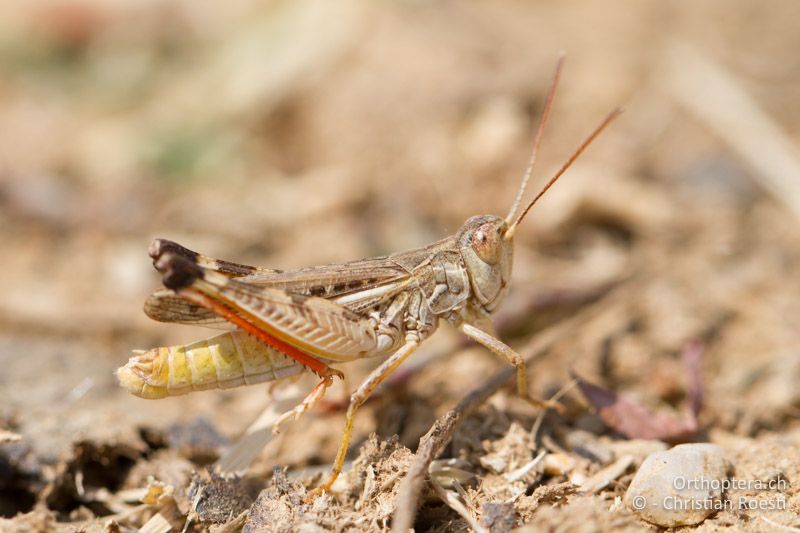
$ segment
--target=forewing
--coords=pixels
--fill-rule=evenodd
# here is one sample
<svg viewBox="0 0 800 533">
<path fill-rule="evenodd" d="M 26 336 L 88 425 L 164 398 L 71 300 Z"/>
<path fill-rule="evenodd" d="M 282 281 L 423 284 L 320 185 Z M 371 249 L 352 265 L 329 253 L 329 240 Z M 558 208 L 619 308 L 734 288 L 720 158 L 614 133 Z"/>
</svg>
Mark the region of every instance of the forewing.
<svg viewBox="0 0 800 533">
<path fill-rule="evenodd" d="M 267 274 L 257 274 L 241 277 L 239 281 L 261 286 L 284 289 L 288 292 L 333 300 L 346 295 L 351 295 L 371 289 L 399 283 L 410 278 L 410 273 L 387 257 L 378 257 L 350 262 L 311 267 L 289 271 Z M 345 305 L 354 310 L 358 310 L 358 305 Z M 349 300 L 357 302 L 357 298 Z"/>
<path fill-rule="evenodd" d="M 356 312 L 375 307 L 396 294 L 410 283 L 410 274 L 404 269 L 385 257 L 381 257 L 345 263 L 313 267 L 284 272 L 275 270 L 259 269 L 256 273 L 235 277 L 237 281 L 259 288 L 273 288 L 297 295 L 329 299 L 350 310 Z M 215 328 L 227 328 L 230 324 L 206 309 L 182 298 L 170 290 L 161 289 L 151 294 L 145 302 L 144 311 L 151 318 L 158 321 L 200 325 Z M 210 268 L 200 263 L 196 263 L 206 271 L 214 271 L 230 276 L 230 269 L 223 271 L 219 266 L 234 264 L 205 257 L 205 263 L 213 262 L 217 267 Z M 191 261 L 193 256 L 182 252 L 179 256 Z"/>
<path fill-rule="evenodd" d="M 245 282 L 227 279 L 207 274 L 201 279 L 196 280 L 193 287 L 203 293 L 222 302 L 272 335 L 310 353 L 336 360 L 347 360 L 367 355 L 376 348 L 376 334 L 370 322 L 348 309 L 326 299 L 301 295 L 270 287 L 259 287 Z"/>
<path fill-rule="evenodd" d="M 167 254 L 159 259 L 156 266 L 164 275 L 163 281 L 166 286 L 187 299 L 202 302 L 196 296 L 210 298 L 271 336 L 312 355 L 343 361 L 372 354 L 376 346 L 376 334 L 370 321 L 345 307 L 323 298 L 306 296 L 271 287 L 265 287 L 227 277 L 219 273 L 204 268 L 183 257 Z"/>
</svg>

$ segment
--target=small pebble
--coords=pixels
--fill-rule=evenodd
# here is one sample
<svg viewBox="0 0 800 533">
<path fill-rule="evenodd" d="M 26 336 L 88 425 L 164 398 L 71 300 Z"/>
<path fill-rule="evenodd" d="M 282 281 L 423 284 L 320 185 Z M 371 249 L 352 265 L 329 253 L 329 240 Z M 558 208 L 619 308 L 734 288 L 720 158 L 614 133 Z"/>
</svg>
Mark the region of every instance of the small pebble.
<svg viewBox="0 0 800 533">
<path fill-rule="evenodd" d="M 568 455 L 560 453 L 552 453 L 545 456 L 542 464 L 544 473 L 551 476 L 559 476 L 564 475 L 571 471 L 575 466 L 575 460 Z"/>
<path fill-rule="evenodd" d="M 625 505 L 646 521 L 664 527 L 671 527 L 698 524 L 722 507 L 722 483 L 727 478 L 730 465 L 726 460 L 723 451 L 719 446 L 711 444 L 684 444 L 665 451 L 652 452 L 644 461 L 632 481 L 625 495 Z"/>
<path fill-rule="evenodd" d="M 516 518 L 516 514 L 514 504 L 509 502 L 503 503 L 484 503 L 481 508 L 481 525 L 485 526 L 493 533 L 509 533 L 515 528 Z"/>
</svg>

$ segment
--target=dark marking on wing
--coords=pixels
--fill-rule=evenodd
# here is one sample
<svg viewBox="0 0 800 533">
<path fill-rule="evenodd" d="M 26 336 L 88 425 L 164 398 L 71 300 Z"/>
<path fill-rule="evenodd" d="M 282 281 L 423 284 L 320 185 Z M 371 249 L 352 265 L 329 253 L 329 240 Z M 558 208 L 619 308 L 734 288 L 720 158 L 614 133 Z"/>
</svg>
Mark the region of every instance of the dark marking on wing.
<svg viewBox="0 0 800 533">
<path fill-rule="evenodd" d="M 309 291 L 308 291 L 311 296 L 322 297 L 326 295 L 326 288 L 322 286 L 314 286 L 309 288 Z"/>
<path fill-rule="evenodd" d="M 167 239 L 158 238 L 153 241 L 149 247 L 148 252 L 155 265 L 162 256 L 168 254 L 173 254 L 182 257 L 210 270 L 216 271 L 232 277 L 239 277 L 257 274 L 279 274 L 283 272 L 281 270 L 258 267 L 217 259 L 205 256 Z"/>
<path fill-rule="evenodd" d="M 185 256 L 169 253 L 160 256 L 155 265 L 156 269 L 163 274 L 162 281 L 165 287 L 176 291 L 190 285 L 196 280 L 204 278 L 204 271 L 198 264 Z"/>
<path fill-rule="evenodd" d="M 153 240 L 148 249 L 148 253 L 155 263 L 164 254 L 169 253 L 184 257 L 193 261 L 196 261 L 200 254 L 167 239 L 157 238 Z"/>
</svg>

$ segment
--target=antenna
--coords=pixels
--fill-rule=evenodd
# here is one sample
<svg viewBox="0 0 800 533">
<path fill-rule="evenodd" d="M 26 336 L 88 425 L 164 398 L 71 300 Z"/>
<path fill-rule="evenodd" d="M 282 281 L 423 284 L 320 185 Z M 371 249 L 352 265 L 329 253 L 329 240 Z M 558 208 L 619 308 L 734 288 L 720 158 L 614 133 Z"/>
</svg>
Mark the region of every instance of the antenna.
<svg viewBox="0 0 800 533">
<path fill-rule="evenodd" d="M 517 210 L 520 204 L 529 180 L 532 174 L 537 157 L 540 144 L 543 137 L 543 133 L 549 117 L 561 72 L 565 59 L 565 54 L 563 51 L 558 60 L 545 103 L 541 120 L 534 138 L 532 152 L 519 189 L 508 215 L 506 217 L 506 223 L 510 225 Z"/>
<path fill-rule="evenodd" d="M 608 115 L 602 122 L 577 149 L 572 155 L 536 196 L 526 207 L 513 223 L 509 226 L 503 238 L 507 240 L 513 237 L 515 230 L 522 221 L 533 206 L 545 193 L 566 171 L 581 154 L 607 126 L 623 112 L 623 108 L 617 108 Z"/>
</svg>

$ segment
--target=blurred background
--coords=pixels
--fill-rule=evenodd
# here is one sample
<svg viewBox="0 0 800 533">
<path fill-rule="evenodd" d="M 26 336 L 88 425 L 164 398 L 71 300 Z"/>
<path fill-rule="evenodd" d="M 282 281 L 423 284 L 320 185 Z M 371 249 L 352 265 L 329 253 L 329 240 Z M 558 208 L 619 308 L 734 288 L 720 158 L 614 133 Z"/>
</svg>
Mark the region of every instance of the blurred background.
<svg viewBox="0 0 800 533">
<path fill-rule="evenodd" d="M 80 439 L 134 439 L 140 430 L 204 416 L 227 438 L 234 438 L 270 401 L 263 387 L 199 394 L 157 402 L 136 399 L 118 388 L 112 373 L 135 349 L 186 342 L 214 334 L 202 329 L 153 323 L 141 311 L 143 300 L 160 283 L 146 252 L 151 238 L 166 237 L 213 257 L 283 269 L 352 259 L 420 246 L 453 232 L 472 214 L 505 214 L 516 192 L 558 54 L 568 57 L 532 187 L 536 190 L 609 111 L 621 104 L 627 111 L 587 152 L 532 213 L 518 233 L 514 283 L 504 321 L 505 339 L 517 346 L 537 330 L 571 314 L 605 287 L 634 275 L 644 285 L 620 316 L 562 342 L 555 356 L 529 373 L 540 396 L 566 383 L 570 368 L 658 405 L 675 405 L 683 398 L 679 352 L 689 339 L 705 341 L 706 423 L 747 438 L 796 431 L 799 410 L 800 267 L 800 137 L 800 4 L 792 0 L 630 1 L 272 1 L 234 0 L 219 4 L 166 0 L 29 0 L 0 6 L 0 295 L 0 426 L 18 432 L 40 460 L 54 461 Z M 406 397 L 365 409 L 356 443 L 376 427 L 384 437 L 397 432 L 411 449 L 434 418 L 501 364 L 475 349 L 426 367 Z M 295 424 L 261 461 L 294 466 L 328 463 L 334 454 L 342 418 L 335 410 Z M 371 410 L 387 410 L 400 423 L 382 429 Z M 292 435 L 312 444 L 291 447 Z"/>
</svg>

